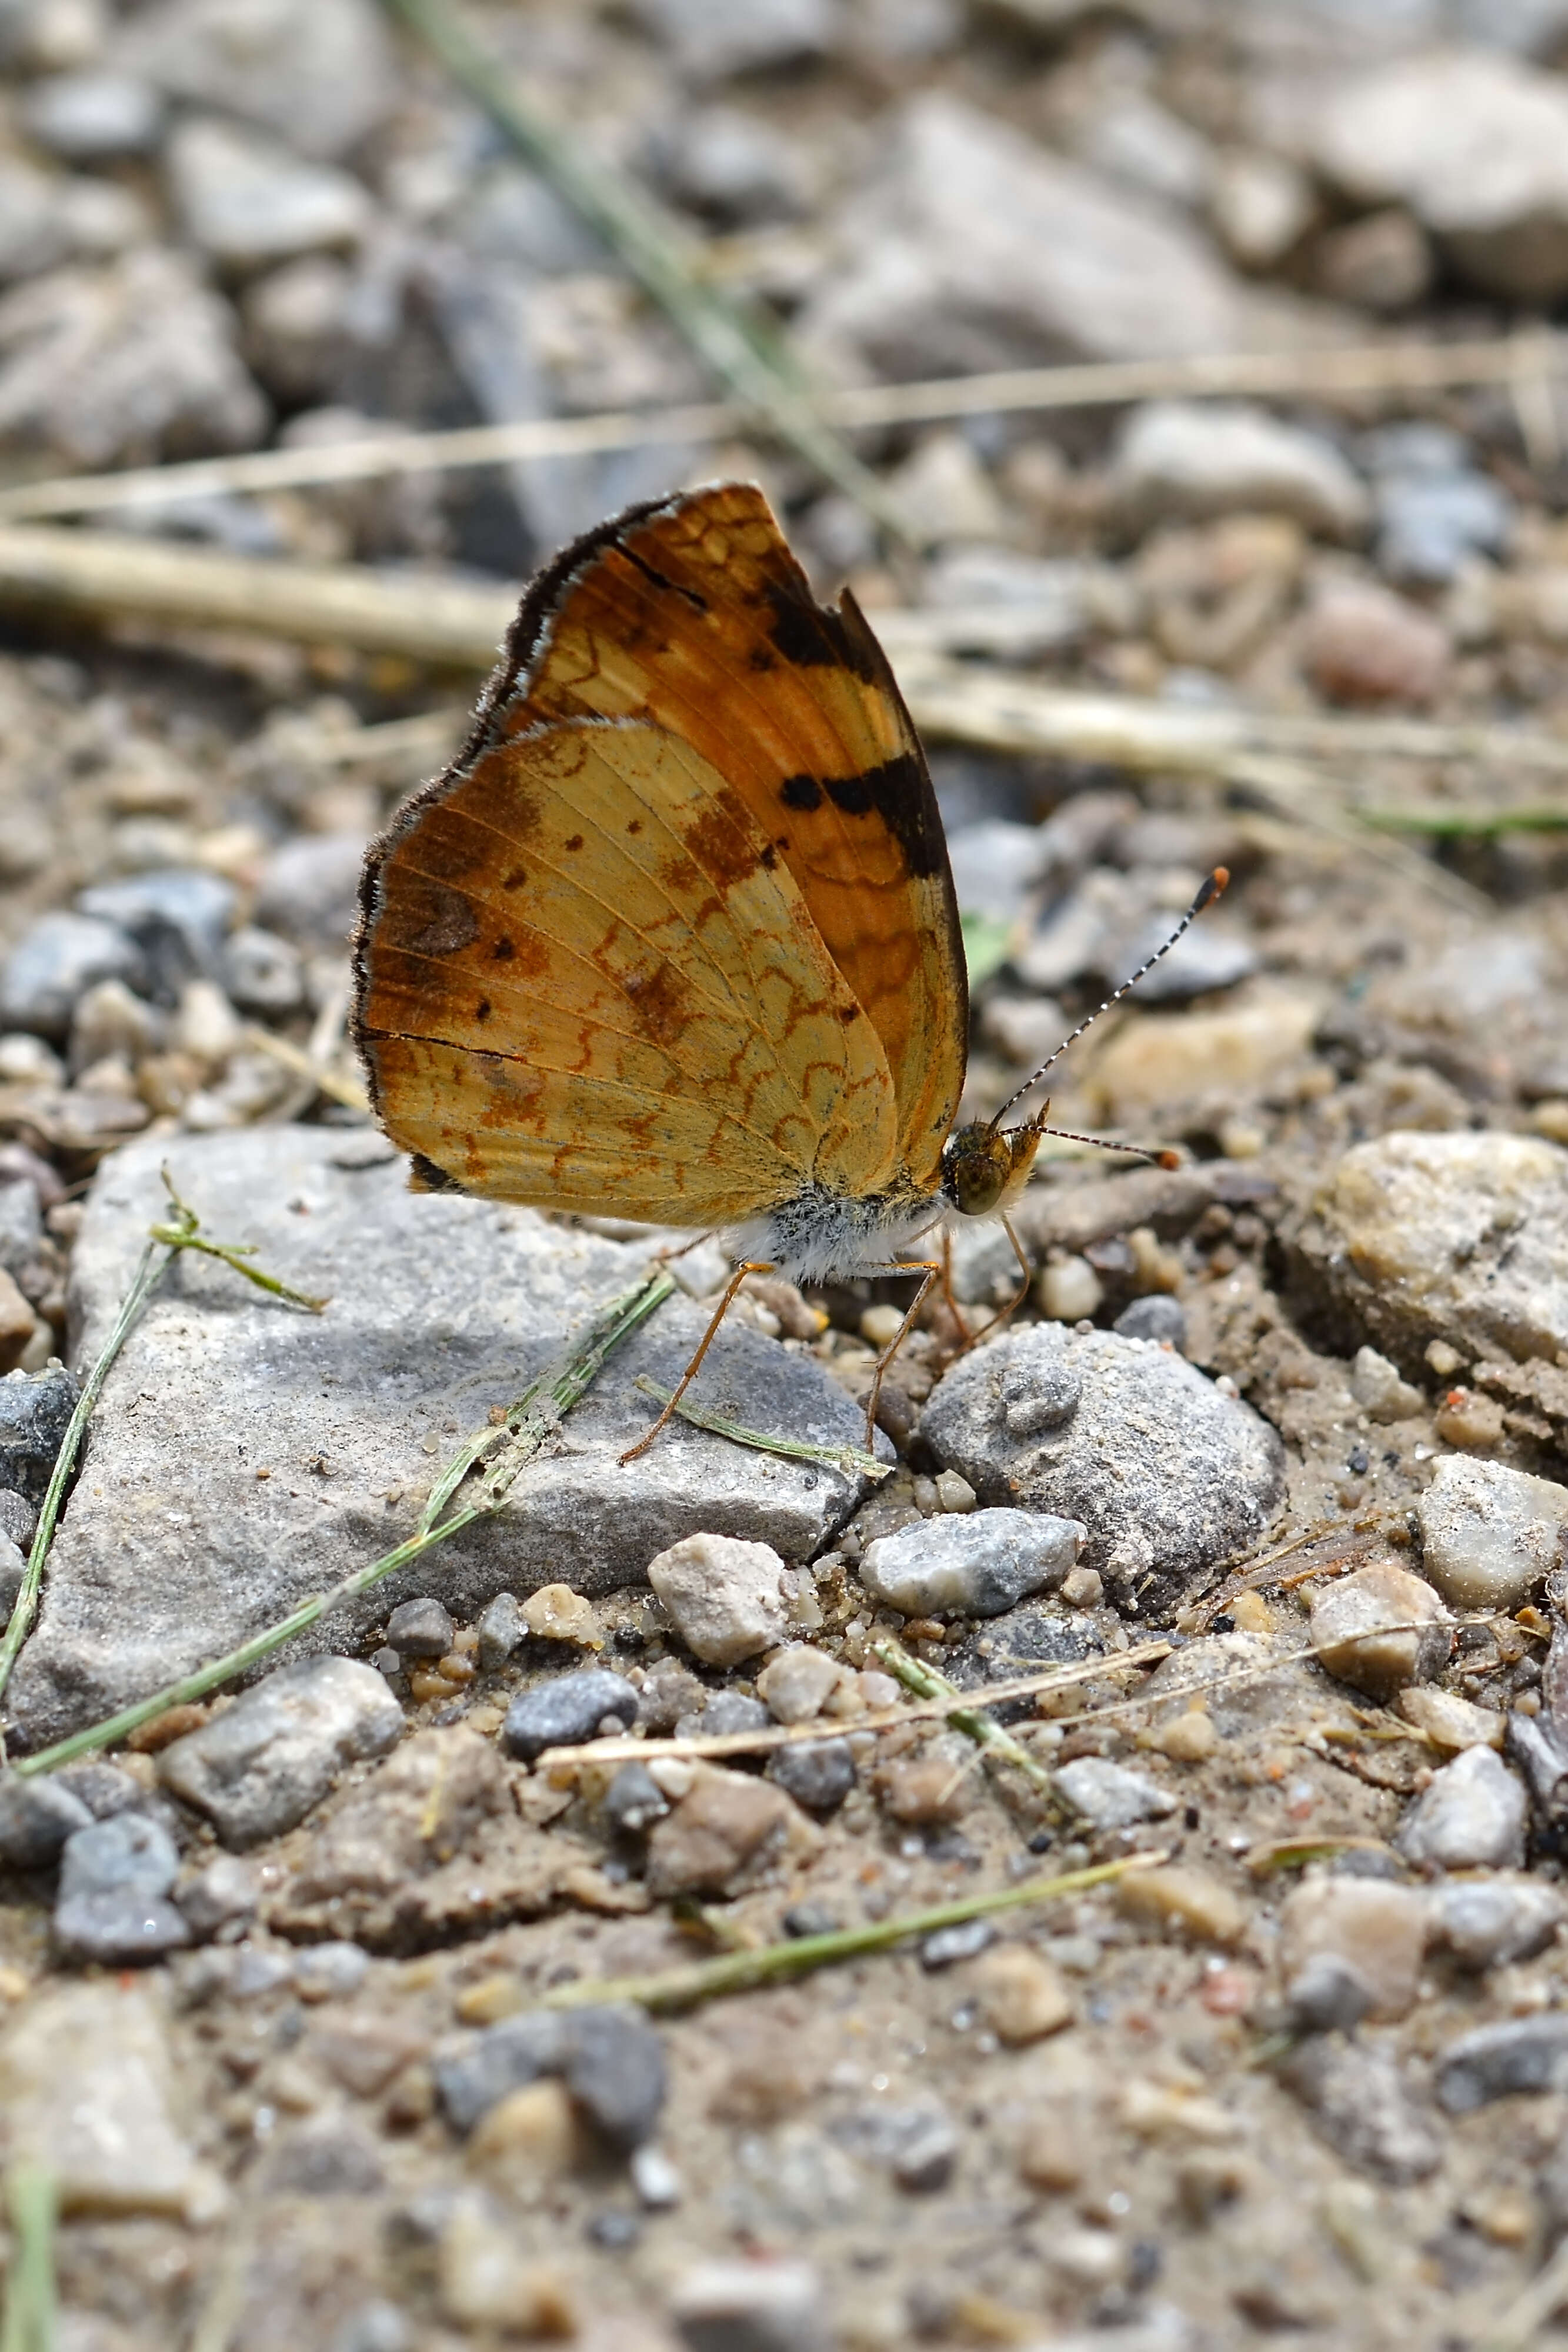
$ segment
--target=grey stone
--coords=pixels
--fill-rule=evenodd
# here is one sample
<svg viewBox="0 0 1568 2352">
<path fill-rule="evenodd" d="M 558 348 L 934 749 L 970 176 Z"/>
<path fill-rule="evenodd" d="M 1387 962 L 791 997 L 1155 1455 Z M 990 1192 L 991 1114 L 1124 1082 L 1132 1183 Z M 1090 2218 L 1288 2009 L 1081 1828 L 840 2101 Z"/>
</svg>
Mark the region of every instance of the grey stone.
<svg viewBox="0 0 1568 2352">
<path fill-rule="evenodd" d="M 1329 441 L 1249 404 L 1167 401 L 1148 404 L 1133 411 L 1120 436 L 1110 473 L 1110 489 L 1128 524 L 1141 530 L 1161 521 L 1205 520 L 1239 511 L 1287 513 L 1309 530 L 1338 539 L 1358 538 L 1370 518 L 1367 492 L 1350 464 Z"/>
<path fill-rule="evenodd" d="M 1284 1489 L 1284 1453 L 1277 1433 L 1246 1405 L 1225 1395 L 1183 1359 L 1156 1346 L 1100 1331 L 1084 1334 L 1048 1323 L 1009 1334 L 960 1360 L 931 1392 L 920 1426 L 940 1462 L 961 1471 L 983 1502 L 1058 1514 L 1087 1528 L 1081 1560 L 1110 1580 L 1121 1605 L 1156 1610 L 1196 1570 L 1240 1553 L 1268 1528 Z"/>
<path fill-rule="evenodd" d="M 476 1622 L 480 1668 L 492 1673 L 504 1664 L 527 1637 L 527 1628 L 516 1595 L 504 1591 L 495 1595 L 481 1612 Z"/>
<path fill-rule="evenodd" d="M 0 160 L 0 281 L 25 278 L 53 268 L 74 257 L 81 246 L 73 216 L 78 200 L 85 194 L 89 200 L 108 195 L 111 205 L 123 192 L 104 190 L 90 183 L 66 180 L 39 172 L 17 158 Z"/>
<path fill-rule="evenodd" d="M 205 1938 L 235 1923 L 246 1921 L 254 1916 L 259 1903 L 259 1885 L 253 1867 L 237 1855 L 219 1854 L 178 1886 L 175 1898 L 195 1937 Z"/>
<path fill-rule="evenodd" d="M 1564 1899 L 1557 1887 L 1538 1878 L 1497 1878 L 1456 1881 L 1433 1891 L 1433 1935 L 1461 1969 L 1476 1973 L 1535 1957 L 1554 1940 L 1564 1916 Z"/>
<path fill-rule="evenodd" d="M 178 1852 L 165 1830 L 140 1812 L 126 1811 L 89 1824 L 75 1832 L 68 1841 L 61 1855 L 60 1892 L 62 1898 L 121 1890 L 147 1898 L 165 1895 L 174 1885 L 179 1867 Z"/>
<path fill-rule="evenodd" d="M 993 1508 L 927 1518 L 868 1544 L 858 1571 L 861 1582 L 875 1598 L 911 1617 L 952 1615 L 996 1617 L 1029 1595 L 1058 1585 L 1077 1562 L 1086 1532 L 1079 1521 L 1012 1508 Z"/>
<path fill-rule="evenodd" d="M 38 1192 L 29 1181 L 0 1181 L 0 1265 L 15 1276 L 37 1258 L 44 1231 Z"/>
<path fill-rule="evenodd" d="M 1523 1784 L 1491 1747 L 1478 1746 L 1466 1750 L 1438 1770 L 1407 1812 L 1394 1841 L 1408 1861 L 1420 1865 L 1453 1869 L 1518 1866 L 1523 1860 L 1528 1801 Z"/>
<path fill-rule="evenodd" d="M 744 8 L 736 8 L 726 0 L 635 0 L 635 15 L 672 53 L 679 68 L 691 78 L 707 83 L 740 73 L 783 67 L 821 56 L 832 48 L 842 24 L 839 0 L 748 0 Z"/>
<path fill-rule="evenodd" d="M 1078 1814 L 1096 1830 L 1117 1829 L 1167 1816 L 1178 1809 L 1178 1799 L 1145 1775 L 1099 1757 L 1079 1757 L 1061 1767 L 1055 1776 L 1058 1790 Z"/>
<path fill-rule="evenodd" d="M 397 2305 L 376 2298 L 359 2306 L 340 2325 L 331 2340 L 330 2352 L 415 2352 L 411 2322 Z"/>
<path fill-rule="evenodd" d="M 513 2090 L 563 2070 L 566 2047 L 566 2016 L 557 2012 L 539 2011 L 509 2018 L 458 2045 L 437 2053 L 433 2065 L 437 2089 L 447 2119 L 454 2130 L 465 2136 L 489 2109 Z"/>
<path fill-rule="evenodd" d="M 6 1622 L 15 1607 L 26 1574 L 26 1558 L 20 1547 L 7 1538 L 0 1537 L 0 1623 Z"/>
<path fill-rule="evenodd" d="M 701 2263 L 677 2278 L 670 2300 L 670 2317 L 688 2352 L 829 2352 L 832 2338 L 821 2280 L 808 2263 L 783 2260 L 765 2264 L 739 2261 Z"/>
<path fill-rule="evenodd" d="M 1144 1003 L 1182 1002 L 1237 985 L 1259 969 L 1260 956 L 1252 942 L 1239 932 L 1226 929 L 1223 919 L 1198 923 L 1139 982 L 1139 993 Z M 1169 937 L 1173 925 L 1169 912 L 1152 909 L 1129 929 L 1111 929 L 1091 960 L 1092 966 L 1113 987 L 1154 958 Z"/>
<path fill-rule="evenodd" d="M 134 985 L 144 980 L 143 960 L 137 946 L 118 925 L 62 910 L 46 915 L 34 923 L 7 960 L 0 983 L 0 1024 L 60 1041 L 66 1036 L 77 999 L 97 982 L 114 978 Z"/>
<path fill-rule="evenodd" d="M 962 913 L 1011 924 L 1023 913 L 1030 891 L 1044 874 L 1047 855 L 1039 829 L 1000 819 L 989 819 L 960 828 L 948 836 L 955 893 Z"/>
<path fill-rule="evenodd" d="M 768 1707 L 761 1700 L 735 1691 L 720 1691 L 711 1696 L 697 1716 L 680 1718 L 677 1726 L 678 1736 L 726 1736 L 771 1728 L 773 1719 Z"/>
<path fill-rule="evenodd" d="M 262 922 L 309 946 L 343 948 L 356 921 L 358 881 L 363 870 L 365 842 L 359 834 L 331 834 L 298 835 L 284 842 L 268 858 L 257 888 L 256 911 Z"/>
<path fill-rule="evenodd" d="M 1117 1317 L 1112 1328 L 1121 1337 L 1168 1344 L 1179 1352 L 1184 1352 L 1187 1332 L 1185 1311 L 1179 1301 L 1170 1294 L 1155 1292 L 1135 1299 Z"/>
<path fill-rule="evenodd" d="M 975 1958 L 995 1940 L 997 1931 L 994 1922 L 985 1918 L 976 1918 L 955 1926 L 939 1929 L 924 1937 L 920 1947 L 921 1965 L 928 1971 L 941 1970 L 955 1963 Z"/>
<path fill-rule="evenodd" d="M 138 12 L 118 47 L 121 63 L 181 100 L 229 112 L 266 126 L 306 154 L 336 157 L 353 146 L 384 119 L 396 100 L 395 63 L 387 28 L 373 0 L 247 0 L 240 14 L 232 0 L 154 0 L 154 5 Z"/>
<path fill-rule="evenodd" d="M 234 885 L 217 876 L 195 868 L 170 867 L 91 887 L 79 894 L 76 904 L 80 914 L 111 924 L 135 941 L 144 961 L 146 991 L 161 1003 L 173 1004 L 189 978 L 216 978 L 237 898 Z"/>
<path fill-rule="evenodd" d="M 1376 1991 L 1362 1970 L 1342 1954 L 1326 1950 L 1314 1953 L 1291 1978 L 1285 1988 L 1285 2005 L 1294 2032 L 1308 2033 L 1352 2030 L 1376 2005 Z"/>
<path fill-rule="evenodd" d="M 668 2080 L 662 2042 L 642 2011 L 629 2007 L 605 2005 L 574 2011 L 564 2020 L 563 2075 L 574 2101 L 604 2139 L 619 2151 L 629 2152 L 648 2140 L 655 2132 L 667 2094 Z"/>
<path fill-rule="evenodd" d="M 307 162 L 262 133 L 215 118 L 201 117 L 178 122 L 166 146 L 166 165 L 174 201 L 189 240 L 224 268 L 247 272 L 318 250 L 353 246 L 369 226 L 372 204 L 360 182 L 332 164 Z"/>
<path fill-rule="evenodd" d="M 802 152 L 795 144 L 764 119 L 728 105 L 712 105 L 684 115 L 669 142 L 669 152 L 663 158 L 665 177 L 672 194 L 681 202 L 727 223 L 741 225 L 796 216 L 805 208 L 809 193 Z"/>
<path fill-rule="evenodd" d="M 1500 2097 L 1517 2094 L 1554 2092 L 1568 2086 L 1568 2013 L 1548 2012 L 1481 2026 L 1458 2038 L 1438 2055 L 1435 2084 L 1439 2103 L 1449 2115 L 1468 2113 Z"/>
<path fill-rule="evenodd" d="M 661 1550 L 647 1566 L 647 1581 L 670 1614 L 680 1637 L 696 1656 L 711 1664 L 730 1667 L 774 1646 L 788 1637 L 781 1580 L 784 1562 L 773 1548 L 703 1530 Z"/>
<path fill-rule="evenodd" d="M 1465 470 L 1440 476 L 1398 475 L 1379 483 L 1376 496 L 1377 536 L 1375 553 L 1380 571 L 1404 586 L 1441 587 L 1450 584 L 1463 564 L 1478 554 L 1495 557 L 1504 551 L 1512 511 L 1501 489 L 1488 477 Z"/>
<path fill-rule="evenodd" d="M 0 1864 L 12 1870 L 35 1870 L 53 1864 L 67 1839 L 91 1823 L 93 1816 L 81 1800 L 48 1776 L 26 1780 L 8 1776 L 0 1780 Z"/>
<path fill-rule="evenodd" d="M 79 1397 L 78 1385 L 68 1371 L 57 1365 L 34 1373 L 13 1371 L 0 1381 L 0 1485 L 21 1495 L 27 1503 L 36 1505 L 42 1500 Z"/>
<path fill-rule="evenodd" d="M 267 2192 L 309 2196 L 373 2196 L 384 2187 L 384 2175 L 376 2147 L 363 2127 L 342 2117 L 329 2115 L 310 2117 L 282 2137 L 270 2154 L 262 2177 Z"/>
<path fill-rule="evenodd" d="M 1424 1572 L 1456 1608 L 1514 1611 L 1545 1575 L 1563 1563 L 1568 1539 L 1568 1487 L 1500 1465 L 1456 1455 L 1441 1459 L 1417 1505 L 1422 1538 Z"/>
<path fill-rule="evenodd" d="M 351 1996 L 363 1985 L 370 1965 L 370 1954 L 360 1945 L 348 1939 L 336 1939 L 302 1949 L 294 1964 L 294 1983 L 301 1999 L 312 2002 Z"/>
<path fill-rule="evenodd" d="M 1322 2137 L 1348 2165 L 1395 2186 L 1427 2178 L 1441 2162 L 1445 2147 L 1434 2116 L 1415 2099 L 1393 2050 L 1364 2037 L 1352 2043 L 1336 2034 L 1312 2037 L 1282 2069 L 1283 2077 L 1308 2107 Z"/>
<path fill-rule="evenodd" d="M 767 1765 L 767 1776 L 807 1811 L 821 1815 L 837 1810 L 856 1785 L 857 1772 L 853 1753 L 846 1738 L 830 1738 L 784 1746 L 773 1751 Z"/>
<path fill-rule="evenodd" d="M 200 1139 L 151 1137 L 117 1154 L 99 1177 L 73 1256 L 73 1303 L 83 1361 L 101 1344 L 153 1219 L 164 1213 L 160 1161 L 219 1238 L 257 1244 L 262 1266 L 331 1304 L 319 1318 L 277 1305 L 210 1262 L 184 1258 L 161 1286 L 107 1383 L 93 1425 L 94 1478 L 79 1483 L 57 1543 L 41 1618 L 7 1697 L 32 1743 L 94 1719 L 227 1650 L 385 1549 L 409 1529 L 441 1459 L 554 1360 L 596 1310 L 639 1281 L 647 1248 L 562 1229 L 524 1209 L 405 1191 L 403 1164 L 372 1134 L 282 1127 Z M 617 1458 L 652 1417 L 639 1375 L 673 1386 L 706 1325 L 700 1307 L 677 1298 L 620 1350 L 567 1423 L 564 1443 L 524 1466 L 504 1506 L 395 1581 L 336 1612 L 300 1646 L 353 1648 L 400 1599 L 425 1590 L 469 1623 L 500 1590 L 533 1591 L 571 1562 L 574 1589 L 595 1594 L 642 1580 L 649 1559 L 693 1530 L 721 1528 L 800 1562 L 818 1551 L 859 1500 L 861 1482 L 835 1470 L 748 1454 L 709 1433 L 678 1425 L 625 1469 Z M 814 1361 L 733 1326 L 721 1333 L 696 1386 L 696 1400 L 819 1444 L 862 1443 L 861 1412 Z M 20 1384 L 0 1381 L 0 1483 L 26 1487 L 4 1444 L 3 1423 Z"/>
<path fill-rule="evenodd" d="M 605 1796 L 604 1816 L 615 1831 L 628 1836 L 640 1836 L 668 1813 L 669 1802 L 644 1764 L 629 1761 L 618 1768 Z"/>
<path fill-rule="evenodd" d="M 173 1792 L 212 1820 L 226 1845 L 243 1850 L 294 1826 L 325 1795 L 344 1764 L 387 1752 L 403 1732 L 403 1710 L 373 1667 L 341 1656 L 325 1656 L 274 1671 L 205 1726 L 163 1749 L 159 1760 L 161 1779 Z"/>
<path fill-rule="evenodd" d="M 229 998 L 240 1011 L 265 1019 L 280 1019 L 300 1009 L 305 1000 L 304 971 L 300 956 L 292 943 L 258 926 L 244 925 L 225 941 L 219 971 L 220 982 Z"/>
<path fill-rule="evenodd" d="M 637 1718 L 637 1693 L 625 1678 L 605 1668 L 585 1668 L 544 1681 L 517 1695 L 510 1703 L 500 1737 L 507 1753 L 530 1763 L 550 1747 L 582 1743 L 598 1737 L 607 1717 L 625 1730 Z"/>
<path fill-rule="evenodd" d="M 942 92 L 916 97 L 879 144 L 874 178 L 839 215 L 843 265 L 832 271 L 802 315 L 802 338 L 899 377 L 959 373 L 1079 356 L 1110 359 L 1244 347 L 1257 336 L 1258 299 L 1228 273 L 1195 228 L 1090 170 L 1054 156 L 998 118 Z"/>
<path fill-rule="evenodd" d="M 29 88 L 23 107 L 23 118 L 30 138 L 65 162 L 89 164 L 150 153 L 155 147 L 163 125 L 163 105 L 158 92 L 149 82 L 112 70 L 88 68 L 42 77 Z"/>
<path fill-rule="evenodd" d="M 140 1782 L 130 1773 L 105 1759 L 90 1758 L 81 1762 L 66 1766 L 52 1778 L 83 1803 L 93 1819 L 102 1822 L 126 1812 L 142 1810 L 152 1801 Z"/>
<path fill-rule="evenodd" d="M 440 1601 L 430 1596 L 420 1596 L 400 1603 L 388 1617 L 385 1639 L 402 1655 L 436 1659 L 450 1652 L 455 1628 L 450 1613 Z"/>
<path fill-rule="evenodd" d="M 100 268 L 73 267 L 13 289 L 0 302 L 0 432 L 9 443 L 85 468 L 153 462 L 167 449 L 232 449 L 252 446 L 268 425 L 268 406 L 237 355 L 234 313 L 204 281 L 193 257 L 147 245 Z"/>
<path fill-rule="evenodd" d="M 1568 288 L 1568 97 L 1559 78 L 1507 57 L 1457 46 L 1404 58 L 1342 84 L 1327 100 L 1310 133 L 1311 159 L 1325 177 L 1360 206 L 1404 203 L 1437 241 L 1458 273 L 1483 292 L 1513 302 L 1551 303 Z"/>
</svg>

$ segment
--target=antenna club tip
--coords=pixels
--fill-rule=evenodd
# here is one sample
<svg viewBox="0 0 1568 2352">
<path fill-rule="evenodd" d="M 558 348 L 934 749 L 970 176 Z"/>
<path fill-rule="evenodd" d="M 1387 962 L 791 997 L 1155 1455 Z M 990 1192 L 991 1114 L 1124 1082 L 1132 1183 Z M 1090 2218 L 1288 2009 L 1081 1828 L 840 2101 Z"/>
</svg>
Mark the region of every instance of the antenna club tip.
<svg viewBox="0 0 1568 2352">
<path fill-rule="evenodd" d="M 1179 1170 L 1184 1164 L 1182 1154 L 1175 1150 L 1164 1149 L 1154 1155 L 1158 1167 L 1166 1171 L 1173 1171 Z"/>
<path fill-rule="evenodd" d="M 1194 901 L 1189 919 L 1201 912 L 1225 891 L 1230 880 L 1229 869 L 1222 865 L 1215 868 L 1205 880 Z"/>
<path fill-rule="evenodd" d="M 1220 865 L 1214 869 L 1211 877 L 1213 895 L 1217 898 L 1228 887 L 1231 878 L 1230 870 L 1226 866 Z"/>
</svg>

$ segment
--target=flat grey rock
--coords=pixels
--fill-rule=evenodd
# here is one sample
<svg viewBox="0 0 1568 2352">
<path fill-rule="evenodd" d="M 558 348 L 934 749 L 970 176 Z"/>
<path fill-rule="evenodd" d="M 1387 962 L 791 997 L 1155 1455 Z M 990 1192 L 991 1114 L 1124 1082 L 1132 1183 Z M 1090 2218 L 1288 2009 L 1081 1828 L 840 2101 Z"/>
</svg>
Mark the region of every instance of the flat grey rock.
<svg viewBox="0 0 1568 2352">
<path fill-rule="evenodd" d="M 1258 1414 L 1159 1344 L 1047 1322 L 1005 1335 L 959 1361 L 932 1391 L 920 1427 L 941 1463 L 961 1471 L 983 1501 L 1080 1521 L 1088 1531 L 1080 1558 L 1109 1579 L 1121 1606 L 1146 1614 L 1169 1602 L 1192 1573 L 1240 1553 L 1267 1529 L 1283 1493 L 1284 1453 L 1279 1436 Z"/>
<path fill-rule="evenodd" d="M 217 1239 L 258 1244 L 259 1265 L 331 1304 L 318 1318 L 266 1298 L 221 1265 L 187 1255 L 170 1271 L 108 1381 L 56 1547 L 40 1621 L 8 1695 L 18 1748 L 62 1736 L 226 1652 L 409 1534 L 432 1480 L 467 1437 L 553 1360 L 603 1304 L 635 1286 L 649 1261 L 646 1244 L 612 1242 L 504 1204 L 406 1192 L 403 1162 L 372 1132 L 287 1127 L 197 1138 L 139 1139 L 105 1166 L 90 1197 L 73 1265 L 73 1361 L 89 1361 L 111 1320 L 152 1222 L 164 1213 L 160 1160 Z M 714 1530 L 766 1543 L 793 1563 L 817 1552 L 855 1508 L 862 1484 L 835 1470 L 754 1452 L 680 1423 L 624 1470 L 616 1459 L 657 1410 L 634 1384 L 641 1374 L 671 1387 L 705 1328 L 704 1309 L 679 1294 L 617 1354 L 554 1442 L 522 1471 L 504 1508 L 312 1630 L 289 1654 L 350 1650 L 401 1601 L 429 1595 L 468 1622 L 502 1590 L 522 1594 L 567 1575 L 575 1591 L 598 1593 L 640 1580 L 653 1556 L 691 1533 Z M 864 1443 L 861 1412 L 815 1362 L 739 1326 L 721 1333 L 698 1383 L 698 1402 L 759 1427 L 822 1444 Z"/>
<path fill-rule="evenodd" d="M 912 1617 L 951 1613 L 979 1617 L 998 1616 L 1025 1598 L 1061 1580 L 1076 1563 L 1085 1533 L 1080 1522 L 1021 1510 L 998 1508 L 924 1519 L 868 1543 L 859 1567 L 860 1582 L 878 1599 Z"/>
<path fill-rule="evenodd" d="M 160 1778 L 174 1793 L 210 1819 L 226 1845 L 244 1850 L 292 1827 L 325 1795 L 343 1765 L 384 1754 L 403 1734 L 403 1711 L 376 1669 L 351 1659 L 334 1656 L 306 1661 L 273 1673 L 197 1730 L 173 1743 L 160 1758 Z"/>
</svg>

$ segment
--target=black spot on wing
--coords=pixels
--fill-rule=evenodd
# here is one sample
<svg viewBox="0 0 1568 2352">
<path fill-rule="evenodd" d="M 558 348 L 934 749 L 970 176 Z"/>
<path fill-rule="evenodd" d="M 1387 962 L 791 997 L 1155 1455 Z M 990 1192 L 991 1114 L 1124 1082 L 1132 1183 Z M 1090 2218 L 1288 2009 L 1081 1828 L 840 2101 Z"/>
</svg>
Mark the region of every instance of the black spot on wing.
<svg viewBox="0 0 1568 2352">
<path fill-rule="evenodd" d="M 847 625 L 840 613 L 821 607 L 812 601 L 803 578 L 798 583 L 769 582 L 766 593 L 773 616 L 767 636 L 778 655 L 795 667 L 843 668 L 866 683 L 879 682 L 879 665 L 869 657 L 862 637 Z"/>
<path fill-rule="evenodd" d="M 800 773 L 785 778 L 779 787 L 779 799 L 784 805 L 795 810 L 809 813 L 820 807 L 823 796 L 821 787 L 810 774 Z"/>
<path fill-rule="evenodd" d="M 457 1180 L 422 1154 L 413 1153 L 410 1160 L 409 1189 L 416 1192 L 461 1193 L 467 1189 Z"/>
<path fill-rule="evenodd" d="M 848 777 L 823 780 L 821 790 L 844 814 L 857 818 L 875 814 L 900 843 L 909 871 L 919 878 L 947 872 L 946 845 L 935 800 L 922 760 L 912 751 Z"/>
</svg>

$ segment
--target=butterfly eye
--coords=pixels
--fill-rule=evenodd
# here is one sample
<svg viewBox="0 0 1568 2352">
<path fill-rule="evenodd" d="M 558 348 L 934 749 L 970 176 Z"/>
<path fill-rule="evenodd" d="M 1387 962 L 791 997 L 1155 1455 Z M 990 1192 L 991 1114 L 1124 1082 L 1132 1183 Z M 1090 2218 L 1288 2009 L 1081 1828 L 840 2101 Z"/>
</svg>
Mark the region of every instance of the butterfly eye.
<svg viewBox="0 0 1568 2352">
<path fill-rule="evenodd" d="M 943 1152 L 942 1192 L 963 1215 L 986 1215 L 999 1205 L 1015 1175 L 1015 1158 L 1012 1140 L 979 1122 L 960 1129 L 951 1138 Z"/>
</svg>

